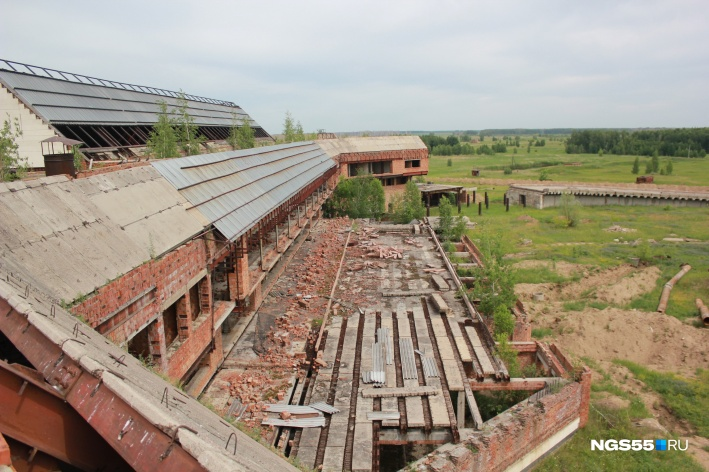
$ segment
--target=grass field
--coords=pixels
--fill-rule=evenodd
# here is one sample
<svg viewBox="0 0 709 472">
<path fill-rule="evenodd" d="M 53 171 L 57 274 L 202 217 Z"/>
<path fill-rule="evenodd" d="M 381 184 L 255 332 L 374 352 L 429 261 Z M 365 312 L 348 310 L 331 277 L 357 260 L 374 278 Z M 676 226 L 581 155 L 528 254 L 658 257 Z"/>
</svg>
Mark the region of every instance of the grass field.
<svg viewBox="0 0 709 472">
<path fill-rule="evenodd" d="M 500 180 L 491 185 L 486 179 L 538 180 L 543 168 L 553 181 L 633 183 L 636 177 L 630 172 L 636 156 L 567 155 L 561 141 L 550 141 L 547 136 L 546 147 L 533 147 L 528 155 L 525 139 L 515 155 L 508 146 L 509 153 L 492 156 L 431 156 L 427 181 L 476 187 L 479 201 L 487 191 L 491 206 L 479 215 L 477 205 L 463 206 L 462 213 L 479 225 L 468 233 L 472 239 L 478 239 L 481 231 L 488 231 L 500 237 L 507 254 L 516 262 L 526 259 L 567 262 L 605 269 L 640 259 L 644 264 L 657 266 L 662 273 L 654 289 L 620 308 L 655 312 L 664 283 L 677 273 L 681 263 L 689 263 L 693 269 L 674 287 L 666 313 L 699 328 L 694 300 L 699 297 L 709 302 L 709 208 L 651 207 L 579 207 L 576 227 L 561 225 L 558 208 L 540 210 L 515 206 L 506 211 L 502 200 L 508 187 Z M 670 454 L 647 452 L 616 453 L 590 451 L 590 439 L 653 438 L 652 433 L 635 427 L 634 421 L 652 416 L 643 403 L 590 359 L 583 359 L 595 371 L 589 424 L 556 452 L 536 466 L 538 471 L 608 471 L 621 470 L 696 471 L 704 469 L 687 454 L 674 451 Z M 691 422 L 701 436 L 707 432 L 707 371 L 697 371 L 697 379 L 687 379 L 671 374 L 655 372 L 623 360 L 616 363 L 629 369 L 631 376 L 644 383 L 646 389 L 657 392 L 676 418 Z M 655 184 L 709 186 L 709 159 L 673 158 L 674 176 L 655 175 Z M 517 283 L 570 283 L 580 275 L 561 276 L 555 271 L 543 267 L 517 271 Z M 609 393 L 631 402 L 627 408 L 605 410 L 597 401 Z M 602 310 L 597 300 L 570 300 L 563 304 L 562 311 L 579 311 L 589 306 Z M 550 328 L 538 327 L 532 331 L 535 337 L 547 339 L 555 334 Z M 512 157 L 517 165 L 528 168 L 504 175 L 503 168 L 511 165 Z M 663 241 L 667 237 L 693 238 L 700 242 L 679 243 Z M 634 230 L 630 232 L 610 232 L 605 229 L 615 225 Z M 471 169 L 481 169 L 481 178 L 471 177 Z M 640 157 L 640 174 L 644 174 L 646 158 Z M 569 163 L 582 163 L 578 166 L 563 165 Z M 661 166 L 667 158 L 660 158 Z"/>
<path fill-rule="evenodd" d="M 508 152 L 503 154 L 474 156 L 431 156 L 429 160 L 429 176 L 430 180 L 466 178 L 466 183 L 470 184 L 471 169 L 481 169 L 481 178 L 500 179 L 539 180 L 541 171 L 545 170 L 552 181 L 603 182 L 634 183 L 636 176 L 630 173 L 636 156 L 628 156 L 581 154 L 566 154 L 563 141 L 546 139 L 546 145 L 542 147 L 531 147 L 531 153 L 527 153 L 526 141 L 530 137 L 523 137 L 521 146 L 514 155 L 513 147 L 508 146 Z M 674 158 L 660 157 L 661 167 L 670 158 L 673 164 L 673 174 L 669 176 L 654 174 L 655 183 L 666 185 L 680 185 L 709 186 L 709 158 Z M 509 175 L 504 175 L 504 168 L 511 166 L 513 159 L 516 165 L 532 168 L 515 170 Z M 640 175 L 644 174 L 646 164 L 651 158 L 640 157 Z M 492 144 L 489 137 L 484 142 L 475 145 Z M 447 165 L 448 159 L 452 160 L 452 167 Z M 580 166 L 565 165 L 580 162 Z"/>
</svg>

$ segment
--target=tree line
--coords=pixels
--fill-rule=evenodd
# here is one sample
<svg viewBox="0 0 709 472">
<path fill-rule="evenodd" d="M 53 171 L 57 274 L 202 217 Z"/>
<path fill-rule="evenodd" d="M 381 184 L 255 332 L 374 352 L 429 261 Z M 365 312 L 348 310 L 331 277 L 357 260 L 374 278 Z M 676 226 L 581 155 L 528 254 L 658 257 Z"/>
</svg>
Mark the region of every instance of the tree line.
<svg viewBox="0 0 709 472">
<path fill-rule="evenodd" d="M 679 129 L 645 130 L 634 131 L 620 130 L 591 130 L 573 131 L 566 144 L 566 152 L 570 154 L 581 153 L 601 154 L 605 152 L 620 155 L 624 155 L 684 157 L 705 157 L 709 148 L 709 128 L 683 128 Z"/>
<path fill-rule="evenodd" d="M 507 148 L 506 141 L 498 141 L 497 139 L 490 145 L 485 144 L 476 147 L 466 142 L 461 142 L 459 138 L 454 135 L 450 135 L 444 138 L 433 134 L 420 135 L 420 137 L 429 150 L 430 154 L 436 156 L 473 155 L 492 155 L 496 153 L 503 153 L 507 152 Z"/>
</svg>

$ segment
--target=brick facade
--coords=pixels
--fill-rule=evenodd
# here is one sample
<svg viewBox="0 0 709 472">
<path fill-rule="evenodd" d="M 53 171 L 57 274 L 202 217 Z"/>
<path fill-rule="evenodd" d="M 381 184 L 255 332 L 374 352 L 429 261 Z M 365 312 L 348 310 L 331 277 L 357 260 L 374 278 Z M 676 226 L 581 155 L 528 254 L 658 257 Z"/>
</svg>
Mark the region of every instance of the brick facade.
<svg viewBox="0 0 709 472">
<path fill-rule="evenodd" d="M 373 152 L 351 153 L 344 153 L 339 155 L 337 159 L 340 165 L 340 175 L 346 178 L 349 177 L 348 172 L 348 165 L 352 163 L 359 163 L 389 161 L 393 163 L 389 174 L 374 175 L 377 177 L 383 178 L 389 175 L 401 175 L 408 176 L 425 175 L 429 172 L 428 149 L 408 149 L 406 150 L 397 150 Z M 413 161 L 417 159 L 420 163 L 420 167 L 412 167 L 406 168 L 406 161 Z"/>
<path fill-rule="evenodd" d="M 534 403 L 526 404 L 526 400 L 488 421 L 483 431 L 477 431 L 465 438 L 458 445 L 447 445 L 438 449 L 415 464 L 417 470 L 427 470 L 443 472 L 464 471 L 503 471 L 579 418 L 581 428 L 585 425 L 588 417 L 591 377 L 590 369 L 585 368 L 580 374 L 580 380 L 566 385 L 557 393 L 548 395 Z"/>
</svg>

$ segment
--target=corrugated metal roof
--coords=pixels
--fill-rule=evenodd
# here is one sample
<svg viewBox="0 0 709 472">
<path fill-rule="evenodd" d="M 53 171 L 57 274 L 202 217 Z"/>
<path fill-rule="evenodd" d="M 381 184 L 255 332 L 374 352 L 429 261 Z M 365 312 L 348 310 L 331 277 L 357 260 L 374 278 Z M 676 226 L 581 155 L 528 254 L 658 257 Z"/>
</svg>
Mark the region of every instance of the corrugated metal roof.
<svg viewBox="0 0 709 472">
<path fill-rule="evenodd" d="M 298 405 L 276 404 L 266 405 L 266 411 L 277 413 L 283 412 L 287 412 L 293 414 L 315 414 L 322 415 L 322 413 L 310 406 Z"/>
<path fill-rule="evenodd" d="M 310 407 L 329 414 L 335 414 L 340 413 L 340 410 L 326 403 L 322 402 L 316 402 L 318 403 L 313 403 L 309 405 Z"/>
<path fill-rule="evenodd" d="M 228 239 L 234 240 L 247 231 L 269 213 L 335 166 L 335 162 L 314 142 L 301 142 L 243 150 L 232 151 L 153 162 L 153 166 L 210 222 Z"/>
<path fill-rule="evenodd" d="M 283 420 L 278 418 L 270 418 L 262 420 L 262 424 L 268 425 L 288 427 L 302 428 L 325 427 L 325 417 L 323 416 L 321 417 L 311 418 Z"/>
<path fill-rule="evenodd" d="M 20 318 L 23 326 L 30 324 L 57 347 L 62 356 L 83 367 L 77 374 L 99 376 L 102 380 L 100 389 L 108 389 L 118 398 L 124 399 L 141 417 L 165 431 L 175 431 L 175 448 L 182 448 L 189 454 L 197 458 L 206 470 L 215 471 L 236 470 L 261 471 L 297 471 L 290 464 L 222 419 L 193 398 L 176 389 L 162 378 L 144 367 L 138 359 L 130 355 L 89 327 L 81 325 L 80 342 L 65 342 L 75 337 L 77 318 L 53 302 L 52 297 L 34 284 L 29 289 L 31 296 L 24 298 L 29 280 L 25 278 L 25 268 L 10 271 L 0 263 L 0 297 L 25 316 Z M 126 420 L 119 414 L 124 410 L 105 407 L 99 413 L 116 422 Z M 232 447 L 224 449 L 232 435 L 236 435 L 238 441 L 237 454 L 233 453 Z M 75 397 L 90 394 L 73 389 L 71 394 Z M 6 318 L 3 311 L 2 316 L 5 323 L 12 323 L 16 316 Z M 169 406 L 163 405 L 167 391 Z M 54 364 L 56 358 L 43 360 Z M 115 362 L 118 357 L 122 359 L 121 363 Z M 195 431 L 190 432 L 185 426 Z"/>
<path fill-rule="evenodd" d="M 159 109 L 156 101 L 161 100 L 167 102 L 169 110 L 178 107 L 178 99 L 171 95 L 177 93 L 164 91 L 166 94 L 156 93 L 162 90 L 146 87 L 139 87 L 147 92 L 77 82 L 16 72 L 4 69 L 0 60 L 0 80 L 47 121 L 53 124 L 133 125 L 140 124 L 148 125 L 156 122 Z M 192 101 L 187 94 L 188 113 L 195 119 L 195 123 L 202 126 L 230 126 L 233 112 L 239 119 L 248 118 L 253 128 L 262 128 L 244 110 L 230 102 L 224 102 L 196 97 Z M 156 92 L 149 94 L 148 89 Z"/>
<path fill-rule="evenodd" d="M 400 338 L 399 340 L 401 357 L 402 373 L 404 379 L 418 379 L 417 369 L 415 362 L 413 346 L 411 338 L 405 337 L 407 338 Z"/>
</svg>

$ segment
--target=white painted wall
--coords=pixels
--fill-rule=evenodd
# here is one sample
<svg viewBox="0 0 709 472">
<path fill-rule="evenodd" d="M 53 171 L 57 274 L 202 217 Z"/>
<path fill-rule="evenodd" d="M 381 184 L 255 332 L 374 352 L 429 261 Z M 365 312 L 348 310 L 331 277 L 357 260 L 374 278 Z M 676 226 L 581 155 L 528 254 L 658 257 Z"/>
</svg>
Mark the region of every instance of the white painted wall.
<svg viewBox="0 0 709 472">
<path fill-rule="evenodd" d="M 7 89 L 0 84 L 0 124 L 9 119 L 13 122 L 16 117 L 18 119 L 23 133 L 16 141 L 19 146 L 19 150 L 20 157 L 27 158 L 30 167 L 44 167 L 44 159 L 42 153 L 40 141 L 53 136 L 57 135 L 52 129 L 26 107 Z M 63 146 L 55 142 L 55 148 L 58 149 L 57 146 Z"/>
</svg>

